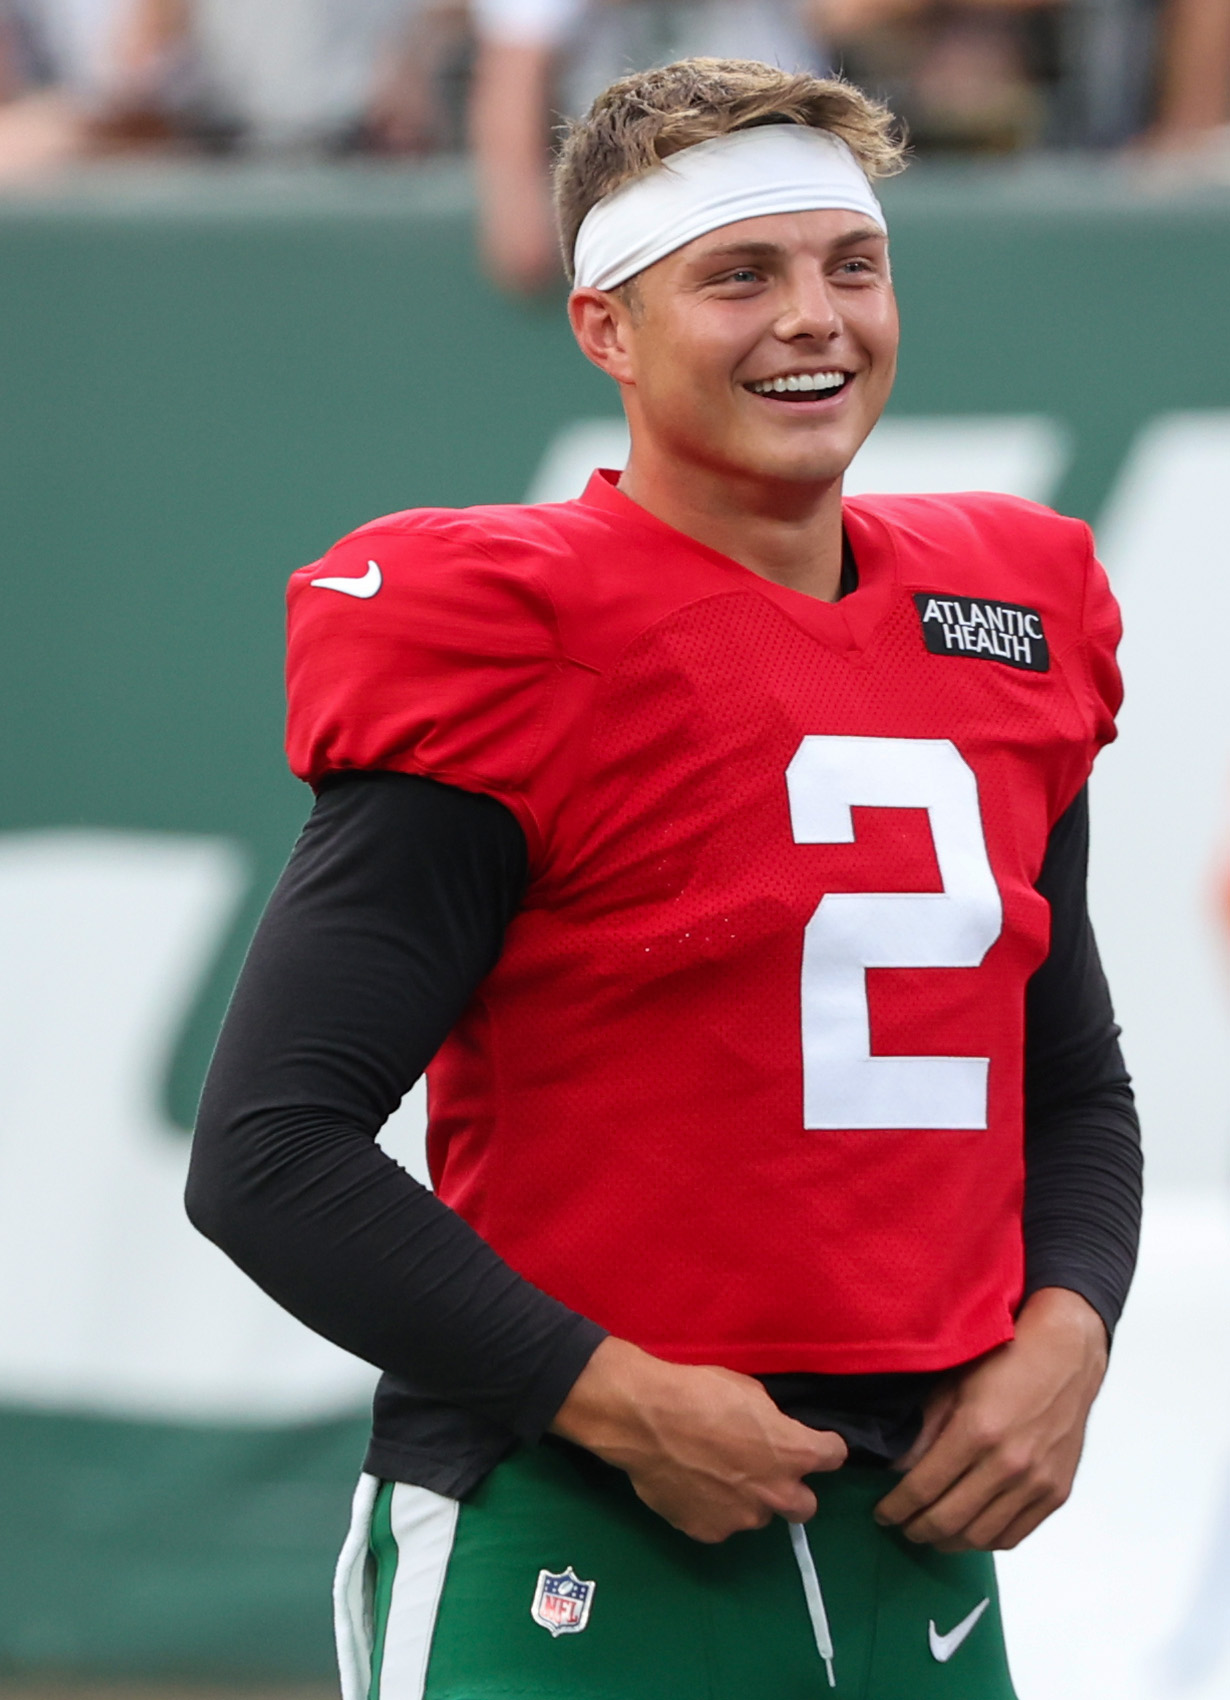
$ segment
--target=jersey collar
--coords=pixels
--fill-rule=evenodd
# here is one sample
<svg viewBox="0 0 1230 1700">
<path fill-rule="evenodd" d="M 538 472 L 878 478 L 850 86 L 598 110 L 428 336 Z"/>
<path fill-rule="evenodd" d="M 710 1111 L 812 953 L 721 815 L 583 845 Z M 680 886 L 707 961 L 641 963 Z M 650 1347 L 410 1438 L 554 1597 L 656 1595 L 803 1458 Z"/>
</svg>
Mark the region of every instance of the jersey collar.
<svg viewBox="0 0 1230 1700">
<path fill-rule="evenodd" d="M 859 650 L 867 648 L 893 603 L 898 582 L 897 548 L 890 528 L 861 502 L 843 501 L 843 525 L 858 568 L 858 589 L 832 603 L 775 583 L 657 518 L 618 489 L 619 470 L 599 469 L 593 473 L 579 501 L 582 505 L 604 511 L 621 524 L 647 529 L 670 539 L 674 547 L 691 549 L 745 589 L 754 590 L 779 607 L 795 623 L 832 648 Z"/>
</svg>

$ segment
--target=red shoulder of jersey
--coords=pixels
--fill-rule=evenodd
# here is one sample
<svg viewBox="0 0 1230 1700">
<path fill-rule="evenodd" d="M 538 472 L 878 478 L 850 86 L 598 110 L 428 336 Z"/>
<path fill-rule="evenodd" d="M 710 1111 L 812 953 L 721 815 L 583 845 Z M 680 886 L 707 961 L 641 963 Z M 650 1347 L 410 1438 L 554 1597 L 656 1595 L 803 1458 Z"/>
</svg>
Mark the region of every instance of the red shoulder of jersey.
<svg viewBox="0 0 1230 1700">
<path fill-rule="evenodd" d="M 1124 695 L 1115 653 L 1122 634 L 1119 609 L 1103 568 L 1096 557 L 1092 532 L 1085 523 L 1028 500 L 993 492 L 860 497 L 846 502 L 847 517 L 872 516 L 890 530 L 895 540 L 902 583 L 915 591 L 942 591 L 972 598 L 993 598 L 1038 612 L 1047 634 L 1051 660 L 1065 671 L 1087 721 L 1091 755 L 1115 737 L 1114 722 Z"/>
<path fill-rule="evenodd" d="M 673 532 L 612 490 L 610 511 L 589 502 L 409 510 L 372 521 L 338 542 L 323 559 L 295 572 L 288 588 L 288 756 L 293 772 L 310 783 L 346 769 L 382 769 L 417 774 L 498 798 L 516 814 L 535 852 L 543 851 L 554 812 L 568 793 L 576 732 L 582 729 L 595 681 L 629 638 L 676 605 L 712 593 L 714 564 L 745 577 L 744 570 Z"/>
<path fill-rule="evenodd" d="M 532 841 L 540 837 L 533 787 L 560 677 L 562 654 L 555 611 L 546 583 L 553 554 L 567 553 L 550 529 L 534 523 L 532 509 L 414 510 L 377 519 L 344 538 L 321 560 L 293 574 L 288 591 L 288 755 L 293 772 L 310 783 L 345 769 L 382 769 L 417 774 L 496 796 L 515 812 Z"/>
</svg>

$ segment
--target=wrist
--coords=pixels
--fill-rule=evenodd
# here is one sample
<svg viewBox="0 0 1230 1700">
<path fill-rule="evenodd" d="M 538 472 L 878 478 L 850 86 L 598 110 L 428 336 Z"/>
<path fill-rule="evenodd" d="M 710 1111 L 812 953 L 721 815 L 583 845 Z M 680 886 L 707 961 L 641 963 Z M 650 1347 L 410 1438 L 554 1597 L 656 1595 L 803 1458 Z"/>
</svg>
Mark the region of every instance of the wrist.
<svg viewBox="0 0 1230 1700">
<path fill-rule="evenodd" d="M 552 1421 L 549 1431 L 613 1461 L 614 1455 L 622 1451 L 633 1430 L 642 1427 L 644 1407 L 654 1373 L 661 1362 L 629 1342 L 610 1336 L 600 1342 Z"/>
<path fill-rule="evenodd" d="M 1100 1314 L 1087 1299 L 1072 1289 L 1057 1287 L 1042 1287 L 1030 1294 L 1022 1306 L 1017 1319 L 1018 1334 L 1023 1326 L 1028 1330 L 1043 1328 L 1082 1339 L 1090 1350 L 1105 1357 L 1109 1350 L 1109 1332 Z"/>
</svg>

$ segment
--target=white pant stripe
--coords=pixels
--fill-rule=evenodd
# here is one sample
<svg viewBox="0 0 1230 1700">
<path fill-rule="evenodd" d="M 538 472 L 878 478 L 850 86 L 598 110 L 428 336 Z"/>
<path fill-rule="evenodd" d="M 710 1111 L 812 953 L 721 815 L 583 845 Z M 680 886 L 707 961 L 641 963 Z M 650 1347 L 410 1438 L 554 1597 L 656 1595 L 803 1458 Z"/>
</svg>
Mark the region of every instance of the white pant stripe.
<svg viewBox="0 0 1230 1700">
<path fill-rule="evenodd" d="M 343 1700 L 366 1700 L 370 1677 L 371 1637 L 370 1603 L 366 1581 L 368 1542 L 373 1508 L 379 1484 L 376 1477 L 364 1473 L 360 1478 L 353 1498 L 350 1526 L 338 1559 L 333 1586 L 334 1626 Z"/>
<path fill-rule="evenodd" d="M 459 1503 L 421 1487 L 396 1483 L 391 1498 L 391 1527 L 397 1550 L 397 1563 L 387 1621 L 379 1689 L 393 1700 L 422 1700 L 435 1624 L 454 1539 Z M 374 1476 L 362 1475 L 354 1497 L 351 1525 L 339 1559 L 334 1586 L 335 1632 L 343 1700 L 368 1700 L 373 1644 L 372 1602 L 367 1559 L 373 1509 L 380 1484 Z"/>
<path fill-rule="evenodd" d="M 397 1483 L 392 1493 L 391 1524 L 398 1551 L 379 1687 L 392 1700 L 422 1700 L 435 1625 L 454 1540 L 459 1507 L 457 1501 L 421 1487 Z"/>
</svg>

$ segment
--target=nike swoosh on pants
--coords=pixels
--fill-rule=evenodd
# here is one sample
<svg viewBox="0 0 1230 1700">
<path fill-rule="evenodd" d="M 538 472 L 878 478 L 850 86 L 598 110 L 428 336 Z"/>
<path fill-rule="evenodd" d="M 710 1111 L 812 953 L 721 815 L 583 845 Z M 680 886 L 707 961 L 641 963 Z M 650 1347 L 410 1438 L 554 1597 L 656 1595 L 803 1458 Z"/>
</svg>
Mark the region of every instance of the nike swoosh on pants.
<svg viewBox="0 0 1230 1700">
<path fill-rule="evenodd" d="M 932 1655 L 938 1662 L 947 1662 L 964 1642 L 990 1604 L 989 1598 L 985 1598 L 975 1608 L 950 1631 L 942 1635 L 937 1630 L 934 1620 L 929 1621 L 929 1642 Z"/>
</svg>

